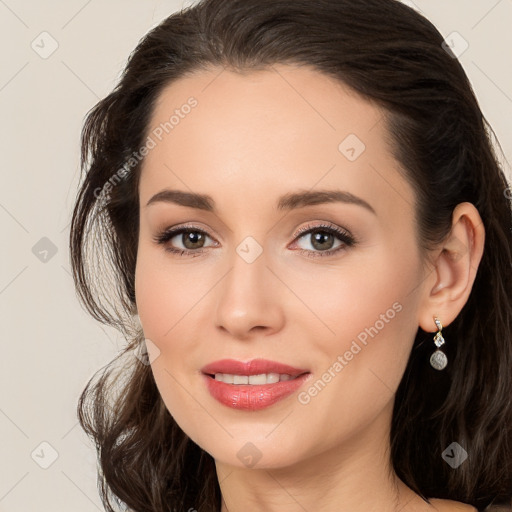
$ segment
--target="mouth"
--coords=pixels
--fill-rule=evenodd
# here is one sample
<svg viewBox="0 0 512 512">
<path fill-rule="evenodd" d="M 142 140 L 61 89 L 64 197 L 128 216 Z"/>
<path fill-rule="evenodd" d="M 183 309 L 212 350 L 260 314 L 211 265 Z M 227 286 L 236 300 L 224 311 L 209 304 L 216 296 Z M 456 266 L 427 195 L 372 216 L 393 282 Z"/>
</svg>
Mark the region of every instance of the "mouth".
<svg viewBox="0 0 512 512">
<path fill-rule="evenodd" d="M 257 384 L 272 383 L 278 382 L 282 380 L 290 380 L 299 376 L 305 373 L 310 373 L 305 369 L 301 369 L 285 364 L 264 359 L 254 359 L 247 362 L 231 359 L 225 359 L 213 362 L 200 369 L 202 373 L 209 375 L 219 380 L 223 380 L 224 376 L 229 380 L 232 376 L 234 381 L 224 381 L 233 384 L 251 384 L 250 380 L 245 379 L 253 377 L 253 383 Z M 264 375 L 265 381 L 262 380 Z"/>
<path fill-rule="evenodd" d="M 212 363 L 201 369 L 208 390 L 213 397 L 222 404 L 231 408 L 249 411 L 261 410 L 289 396 L 301 386 L 311 375 L 310 371 L 271 361 L 260 359 L 256 359 L 248 362 L 244 362 L 233 360 L 223 360 Z"/>
<path fill-rule="evenodd" d="M 274 373 L 251 375 L 250 376 L 242 375 L 219 373 L 214 374 L 205 374 L 209 377 L 217 381 L 235 385 L 257 385 L 274 384 L 278 382 L 293 380 L 299 377 L 301 375 L 293 377 L 289 374 L 282 374 Z"/>
</svg>

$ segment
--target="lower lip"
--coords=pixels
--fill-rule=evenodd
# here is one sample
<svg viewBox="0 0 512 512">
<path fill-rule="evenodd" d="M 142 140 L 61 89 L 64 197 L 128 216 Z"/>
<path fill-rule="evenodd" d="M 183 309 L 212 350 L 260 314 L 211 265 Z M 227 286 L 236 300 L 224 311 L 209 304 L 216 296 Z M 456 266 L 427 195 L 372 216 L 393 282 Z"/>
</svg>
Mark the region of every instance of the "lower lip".
<svg viewBox="0 0 512 512">
<path fill-rule="evenodd" d="M 221 403 L 234 409 L 250 411 L 254 411 L 263 409 L 285 398 L 297 390 L 308 378 L 311 374 L 308 373 L 291 380 L 262 385 L 239 385 L 229 384 L 219 381 L 208 375 L 203 374 L 209 391 L 212 396 Z"/>
</svg>

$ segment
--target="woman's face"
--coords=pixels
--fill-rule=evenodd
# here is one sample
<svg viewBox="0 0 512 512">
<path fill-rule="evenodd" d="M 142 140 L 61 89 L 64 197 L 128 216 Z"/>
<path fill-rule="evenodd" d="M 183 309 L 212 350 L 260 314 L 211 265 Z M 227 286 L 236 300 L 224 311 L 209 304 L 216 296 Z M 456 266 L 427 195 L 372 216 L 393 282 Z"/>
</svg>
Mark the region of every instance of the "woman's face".
<svg viewBox="0 0 512 512">
<path fill-rule="evenodd" d="M 236 466 L 284 467 L 331 450 L 350 450 L 363 432 L 373 431 L 385 438 L 395 396 L 418 328 L 425 275 L 416 243 L 413 190 L 399 173 L 385 140 L 386 134 L 382 111 L 333 80 L 311 69 L 280 65 L 269 70 L 239 74 L 226 70 L 202 71 L 174 83 L 163 91 L 152 117 L 140 185 L 140 229 L 136 277 L 136 300 L 157 386 L 169 411 L 186 434 L 218 461 Z M 244 362 L 260 358 L 308 372 L 304 376 L 278 384 L 260 384 L 213 383 L 201 370 L 210 363 L 227 359 Z M 163 231 L 186 226 L 189 231 L 169 236 L 163 244 L 156 241 Z M 272 364 L 253 369 L 255 374 L 285 372 Z M 210 202 L 191 200 L 195 194 L 208 195 Z M 153 197 L 165 190 L 183 192 L 176 195 Z M 340 193 L 329 201 L 319 192 Z M 227 366 L 225 373 L 245 373 Z"/>
</svg>

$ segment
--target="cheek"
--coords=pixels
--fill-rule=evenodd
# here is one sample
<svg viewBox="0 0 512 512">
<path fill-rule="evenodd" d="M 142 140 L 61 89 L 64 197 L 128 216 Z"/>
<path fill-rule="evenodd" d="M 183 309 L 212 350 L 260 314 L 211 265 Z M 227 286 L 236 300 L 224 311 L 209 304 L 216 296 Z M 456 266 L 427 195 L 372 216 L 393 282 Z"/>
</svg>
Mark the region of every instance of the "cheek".
<svg viewBox="0 0 512 512">
<path fill-rule="evenodd" d="M 317 362 L 315 378 L 299 397 L 305 415 L 315 417 L 318 425 L 335 423 L 338 427 L 325 437 L 326 444 L 351 436 L 363 426 L 371 423 L 391 401 L 402 379 L 417 328 L 416 312 L 417 296 L 411 293 L 410 283 L 413 279 L 414 269 L 398 265 L 389 266 L 386 257 L 372 265 L 351 266 L 350 275 L 339 274 L 323 281 L 324 296 L 317 290 L 308 296 L 312 310 L 316 306 L 321 313 L 321 320 L 332 332 L 323 327 L 317 319 L 306 321 L 301 326 L 309 332 L 309 349 Z M 304 435 L 314 435 L 314 424 L 302 427 Z M 313 336 L 313 324 L 324 334 L 320 336 Z"/>
<path fill-rule="evenodd" d="M 135 289 L 138 313 L 144 330 L 144 337 L 156 346 L 155 352 L 157 356 L 152 359 L 151 368 L 158 390 L 167 409 L 181 428 L 187 432 L 195 431 L 193 419 L 201 416 L 205 412 L 198 409 L 198 402 L 191 397 L 196 393 L 191 389 L 189 394 L 184 390 L 189 388 L 189 382 L 183 376 L 182 372 L 191 349 L 190 342 L 184 331 L 195 304 L 205 291 L 183 266 L 170 264 L 165 253 L 163 256 L 154 251 L 143 247 L 139 249 L 135 278 Z M 196 438 L 196 442 L 201 440 Z"/>
<path fill-rule="evenodd" d="M 355 252 L 331 266 L 319 265 L 298 265 L 290 270 L 282 268 L 282 272 L 286 273 L 284 281 L 294 283 L 294 292 L 304 303 L 312 314 L 306 315 L 305 321 L 316 322 L 324 339 L 337 339 L 342 340 L 351 339 L 377 323 L 378 330 L 388 330 L 394 319 L 404 315 L 398 315 L 397 311 L 400 307 L 397 302 L 404 306 L 404 302 L 409 302 L 413 297 L 412 291 L 418 278 L 418 266 L 413 259 L 400 260 L 393 249 L 383 246 L 379 249 Z"/>
<path fill-rule="evenodd" d="M 195 308 L 208 289 L 213 288 L 212 276 L 201 270 L 205 268 L 200 265 L 195 265 L 192 271 L 190 266 L 180 264 L 162 249 L 158 250 L 141 248 L 138 255 L 135 277 L 135 290 L 137 306 L 146 337 L 154 340 L 158 344 L 166 343 L 181 326 L 180 322 Z"/>
<path fill-rule="evenodd" d="M 162 279 L 162 273 L 158 265 L 152 264 L 149 258 L 145 255 L 144 250 L 139 250 L 135 278 L 135 290 L 138 313 L 144 330 L 145 337 L 156 341 L 163 335 L 161 334 L 170 328 L 169 319 L 169 315 L 173 314 L 176 304 L 168 302 L 173 300 L 173 295 L 168 292 L 168 286 Z"/>
<path fill-rule="evenodd" d="M 297 272 L 295 279 L 297 295 L 305 298 L 309 309 L 314 313 L 303 320 L 301 330 L 312 334 L 315 325 L 318 336 L 308 336 L 312 351 L 323 355 L 317 371 L 321 374 L 330 368 L 338 375 L 344 374 L 343 379 L 337 379 L 340 388 L 358 389 L 363 403 L 367 403 L 380 379 L 387 389 L 396 390 L 406 365 L 413 341 L 418 328 L 416 313 L 418 306 L 418 294 L 413 292 L 418 279 L 418 265 L 414 259 L 398 259 L 395 250 L 385 248 L 381 251 L 373 251 L 371 255 L 346 258 L 345 264 L 330 268 L 328 272 L 324 268 L 310 269 L 307 280 L 298 276 L 304 273 Z"/>
</svg>

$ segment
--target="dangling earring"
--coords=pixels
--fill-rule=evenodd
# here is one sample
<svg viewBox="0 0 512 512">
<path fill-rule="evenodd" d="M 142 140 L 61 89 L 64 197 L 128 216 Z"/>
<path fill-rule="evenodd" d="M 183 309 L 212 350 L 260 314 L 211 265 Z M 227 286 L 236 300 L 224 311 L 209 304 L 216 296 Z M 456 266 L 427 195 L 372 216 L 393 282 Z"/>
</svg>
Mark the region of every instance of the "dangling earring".
<svg viewBox="0 0 512 512">
<path fill-rule="evenodd" d="M 434 344 L 438 347 L 432 354 L 430 358 L 430 363 L 433 368 L 437 370 L 443 370 L 447 365 L 447 356 L 443 351 L 439 349 L 445 342 L 445 341 L 441 333 L 443 327 L 439 319 L 434 316 L 434 321 L 438 329 L 438 331 L 434 337 Z"/>
</svg>

